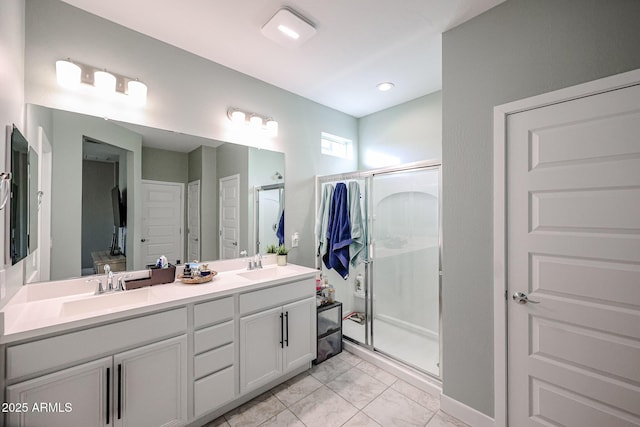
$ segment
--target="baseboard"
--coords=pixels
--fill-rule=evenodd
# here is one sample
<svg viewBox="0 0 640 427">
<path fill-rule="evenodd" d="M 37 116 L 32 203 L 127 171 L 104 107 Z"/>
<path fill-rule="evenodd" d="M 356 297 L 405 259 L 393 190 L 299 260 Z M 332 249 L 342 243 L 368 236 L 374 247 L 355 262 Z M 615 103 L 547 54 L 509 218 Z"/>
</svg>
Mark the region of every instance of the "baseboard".
<svg viewBox="0 0 640 427">
<path fill-rule="evenodd" d="M 460 402 L 444 394 L 441 394 L 440 401 L 440 409 L 444 412 L 473 427 L 494 427 L 495 425 L 494 419 Z"/>
</svg>

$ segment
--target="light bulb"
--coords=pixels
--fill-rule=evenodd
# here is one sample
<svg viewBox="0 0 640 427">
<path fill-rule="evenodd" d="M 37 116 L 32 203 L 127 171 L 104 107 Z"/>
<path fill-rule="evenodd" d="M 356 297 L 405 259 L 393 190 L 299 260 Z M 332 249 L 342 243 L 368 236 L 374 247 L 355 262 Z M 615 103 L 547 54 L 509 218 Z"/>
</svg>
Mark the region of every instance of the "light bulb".
<svg viewBox="0 0 640 427">
<path fill-rule="evenodd" d="M 136 103 L 141 105 L 146 102 L 147 94 L 147 86 L 143 83 L 137 80 L 130 80 L 127 86 L 127 90 L 128 94 L 132 101 Z"/>
<path fill-rule="evenodd" d="M 231 121 L 236 124 L 242 124 L 246 121 L 246 116 L 244 112 L 238 110 L 234 110 L 236 111 L 231 112 Z"/>
<path fill-rule="evenodd" d="M 113 75 L 105 71 L 94 71 L 94 85 L 100 92 L 107 93 L 114 93 L 116 89 L 116 77 Z"/>
<path fill-rule="evenodd" d="M 65 60 L 57 60 L 56 63 L 56 72 L 57 80 L 58 84 L 62 86 L 67 88 L 71 88 L 79 86 L 81 82 L 81 68 L 77 65 L 69 61 Z"/>
<path fill-rule="evenodd" d="M 257 129 L 261 128 L 262 126 L 263 119 L 259 116 L 255 115 L 252 115 L 250 118 L 249 123 L 250 121 L 250 126 Z"/>
</svg>

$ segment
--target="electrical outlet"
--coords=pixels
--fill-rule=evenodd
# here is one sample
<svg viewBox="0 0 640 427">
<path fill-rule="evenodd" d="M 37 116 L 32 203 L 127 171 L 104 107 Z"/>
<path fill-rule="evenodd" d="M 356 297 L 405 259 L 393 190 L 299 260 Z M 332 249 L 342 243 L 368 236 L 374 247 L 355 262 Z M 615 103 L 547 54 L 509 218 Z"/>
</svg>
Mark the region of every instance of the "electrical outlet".
<svg viewBox="0 0 640 427">
<path fill-rule="evenodd" d="M 294 248 L 299 246 L 299 234 L 300 233 L 296 232 L 292 234 L 291 239 L 291 247 Z"/>
</svg>

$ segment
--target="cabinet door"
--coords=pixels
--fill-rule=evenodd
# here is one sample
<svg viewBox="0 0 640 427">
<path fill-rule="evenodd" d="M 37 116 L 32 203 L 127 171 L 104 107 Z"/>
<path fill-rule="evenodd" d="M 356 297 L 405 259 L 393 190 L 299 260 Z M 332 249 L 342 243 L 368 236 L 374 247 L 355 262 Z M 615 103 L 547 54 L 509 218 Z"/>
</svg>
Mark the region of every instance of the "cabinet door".
<svg viewBox="0 0 640 427">
<path fill-rule="evenodd" d="M 285 341 L 283 357 L 283 373 L 300 367 L 316 358 L 316 308 L 315 297 L 303 300 L 283 306 L 285 329 Z"/>
<path fill-rule="evenodd" d="M 113 383 L 108 377 L 113 378 L 112 363 L 112 358 L 108 357 L 43 376 L 7 387 L 7 402 L 23 404 L 12 408 L 8 415 L 8 425 L 31 427 L 105 426 L 109 415 L 109 422 L 113 421 L 108 413 L 110 409 L 110 389 Z M 15 409 L 23 410 L 18 413 Z"/>
<path fill-rule="evenodd" d="M 282 315 L 282 309 L 280 307 L 268 310 L 252 315 L 240 318 L 240 366 L 241 394 L 254 389 L 279 377 L 282 372 L 282 353 L 283 331 L 284 327 Z"/>
<path fill-rule="evenodd" d="M 114 404 L 113 411 L 116 427 L 151 427 L 181 425 L 186 424 L 187 418 L 187 339 L 185 335 L 114 355 Z"/>
</svg>

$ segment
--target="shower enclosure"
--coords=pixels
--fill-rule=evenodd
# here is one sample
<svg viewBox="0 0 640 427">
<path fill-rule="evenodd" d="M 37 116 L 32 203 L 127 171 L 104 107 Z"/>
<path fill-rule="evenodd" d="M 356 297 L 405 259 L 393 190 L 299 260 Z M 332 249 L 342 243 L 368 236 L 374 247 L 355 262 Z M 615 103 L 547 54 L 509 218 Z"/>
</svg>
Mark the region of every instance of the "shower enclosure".
<svg viewBox="0 0 640 427">
<path fill-rule="evenodd" d="M 422 162 L 393 168 L 317 177 L 316 181 L 317 203 L 319 208 L 325 186 L 344 182 L 351 190 L 350 182 L 357 182 L 360 190 L 360 204 L 366 236 L 366 255 L 361 263 L 350 267 L 348 276 L 345 280 L 333 270 L 327 269 L 321 258 L 317 257 L 317 265 L 336 289 L 336 299 L 343 303 L 343 334 L 346 339 L 435 377 L 440 377 L 440 324 L 441 320 L 440 287 L 441 255 L 440 197 L 441 165 L 437 163 Z"/>
</svg>

